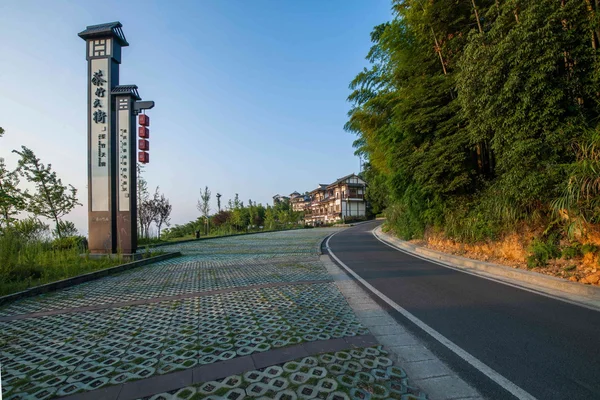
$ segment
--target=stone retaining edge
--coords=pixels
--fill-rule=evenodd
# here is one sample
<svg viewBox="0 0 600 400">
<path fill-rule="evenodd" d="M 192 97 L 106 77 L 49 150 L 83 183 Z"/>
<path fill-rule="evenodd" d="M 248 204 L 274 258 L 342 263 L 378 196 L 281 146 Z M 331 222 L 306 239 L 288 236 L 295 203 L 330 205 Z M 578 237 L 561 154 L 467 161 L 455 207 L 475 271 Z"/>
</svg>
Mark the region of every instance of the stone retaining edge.
<svg viewBox="0 0 600 400">
<path fill-rule="evenodd" d="M 510 267 L 449 254 L 412 244 L 392 236 L 382 231 L 381 226 L 379 226 L 372 231 L 376 237 L 401 249 L 409 253 L 417 254 L 421 257 L 446 263 L 453 267 L 466 270 L 473 273 L 484 272 L 495 277 L 513 279 L 522 282 L 548 289 L 553 289 L 572 294 L 581 296 L 585 296 L 595 301 L 600 301 L 600 287 L 590 286 L 535 272 L 516 269 Z M 556 295 L 553 291 L 549 293 Z"/>
<path fill-rule="evenodd" d="M 30 297 L 70 287 L 83 283 L 95 280 L 131 269 L 172 258 L 181 256 L 181 252 L 173 252 L 131 262 L 102 270 L 96 271 L 70 278 L 30 288 L 23 291 L 0 297 L 0 306 L 23 298 Z"/>
</svg>

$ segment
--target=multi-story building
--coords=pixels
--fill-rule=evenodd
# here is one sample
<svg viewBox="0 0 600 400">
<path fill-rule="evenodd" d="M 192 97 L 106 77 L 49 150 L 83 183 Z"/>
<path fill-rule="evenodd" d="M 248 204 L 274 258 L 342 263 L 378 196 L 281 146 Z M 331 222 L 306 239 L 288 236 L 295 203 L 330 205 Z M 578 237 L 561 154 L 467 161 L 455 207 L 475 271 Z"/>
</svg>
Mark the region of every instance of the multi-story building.
<svg viewBox="0 0 600 400">
<path fill-rule="evenodd" d="M 317 225 L 366 217 L 366 203 L 365 198 L 366 182 L 355 174 L 350 174 L 337 180 L 331 184 L 320 184 L 319 187 L 309 192 L 310 202 L 305 204 L 305 223 L 312 225 Z"/>
<path fill-rule="evenodd" d="M 293 211 L 297 212 L 301 212 L 305 210 L 306 204 L 310 203 L 310 196 L 307 194 L 301 194 L 295 191 L 289 195 L 292 208 Z"/>
</svg>

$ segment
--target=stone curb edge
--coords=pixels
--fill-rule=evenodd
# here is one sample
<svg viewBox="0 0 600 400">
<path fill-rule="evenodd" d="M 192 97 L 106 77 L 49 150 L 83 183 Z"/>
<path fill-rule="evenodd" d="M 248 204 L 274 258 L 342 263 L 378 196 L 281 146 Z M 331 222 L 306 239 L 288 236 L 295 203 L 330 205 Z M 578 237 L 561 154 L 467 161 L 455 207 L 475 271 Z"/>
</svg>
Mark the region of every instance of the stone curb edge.
<svg viewBox="0 0 600 400">
<path fill-rule="evenodd" d="M 131 269 L 172 258 L 182 256 L 181 252 L 170 252 L 172 253 L 163 254 L 145 259 L 139 260 L 109 268 L 92 272 L 58 281 L 30 288 L 20 292 L 0 297 L 0 306 L 17 300 L 42 294 L 74 286 L 83 283 L 95 280 Z"/>
<path fill-rule="evenodd" d="M 546 275 L 535 272 L 516 269 L 510 267 L 448 254 L 409 243 L 382 232 L 381 226 L 379 226 L 372 231 L 376 237 L 401 249 L 408 253 L 416 254 L 424 258 L 443 262 L 453 267 L 465 270 L 476 274 L 482 272 L 501 279 L 502 278 L 514 279 L 520 282 L 541 287 L 538 289 L 553 289 L 568 293 L 573 295 L 584 296 L 596 302 L 600 302 L 600 287 L 589 286 L 578 283 L 566 281 L 560 278 Z M 597 309 L 599 304 L 589 304 L 585 303 Z M 554 292 L 548 292 L 551 294 L 560 297 Z"/>
</svg>

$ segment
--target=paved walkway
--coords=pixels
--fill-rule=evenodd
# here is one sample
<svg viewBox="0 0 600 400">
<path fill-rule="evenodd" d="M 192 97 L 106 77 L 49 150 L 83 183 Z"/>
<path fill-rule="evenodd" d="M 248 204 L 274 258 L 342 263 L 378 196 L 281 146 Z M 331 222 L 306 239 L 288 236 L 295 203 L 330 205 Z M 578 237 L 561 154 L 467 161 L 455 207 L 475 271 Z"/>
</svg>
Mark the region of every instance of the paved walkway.
<svg viewBox="0 0 600 400">
<path fill-rule="evenodd" d="M 165 249 L 182 251 L 185 256 L 150 265 L 46 295 L 22 300 L 0 308 L 0 356 L 3 398 L 10 399 L 69 397 L 87 399 L 132 399 L 137 398 L 170 399 L 223 398 L 233 400 L 248 398 L 322 398 L 337 399 L 358 398 L 425 398 L 424 394 L 408 385 L 404 371 L 393 364 L 387 352 L 358 320 L 319 259 L 319 243 L 334 229 L 311 229 L 191 242 Z"/>
</svg>

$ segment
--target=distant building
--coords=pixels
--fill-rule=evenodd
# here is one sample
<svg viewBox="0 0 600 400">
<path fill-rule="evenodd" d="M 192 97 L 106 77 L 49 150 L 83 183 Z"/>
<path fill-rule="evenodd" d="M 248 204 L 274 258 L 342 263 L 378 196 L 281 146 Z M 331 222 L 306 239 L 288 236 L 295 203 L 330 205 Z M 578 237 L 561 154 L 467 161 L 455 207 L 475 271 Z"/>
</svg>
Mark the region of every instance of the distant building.
<svg viewBox="0 0 600 400">
<path fill-rule="evenodd" d="M 289 201 L 290 199 L 289 197 L 285 196 L 283 196 L 278 194 L 274 196 L 273 197 L 273 204 L 275 205 L 279 203 Z"/>
<path fill-rule="evenodd" d="M 305 223 L 312 225 L 317 225 L 342 221 L 349 219 L 362 218 L 366 217 L 366 203 L 365 198 L 366 182 L 355 174 L 351 174 L 340 178 L 331 184 L 320 184 L 319 187 L 309 193 L 310 198 L 310 202 L 305 203 Z"/>
<path fill-rule="evenodd" d="M 292 206 L 292 210 L 296 212 L 300 212 L 304 211 L 306 207 L 310 202 L 310 196 L 307 194 L 301 194 L 297 192 L 294 192 L 289 195 L 290 199 L 290 202 Z"/>
</svg>

